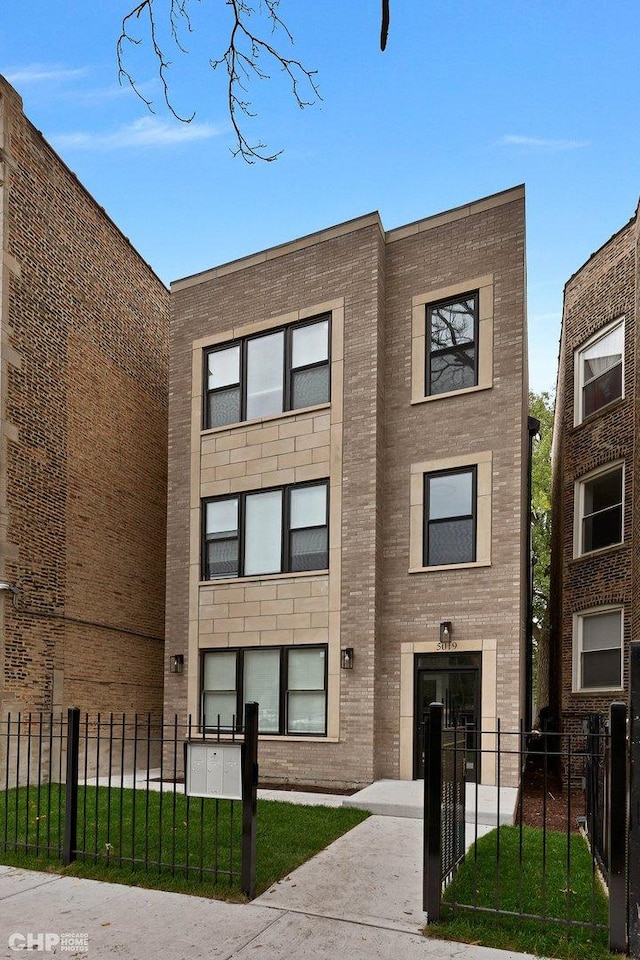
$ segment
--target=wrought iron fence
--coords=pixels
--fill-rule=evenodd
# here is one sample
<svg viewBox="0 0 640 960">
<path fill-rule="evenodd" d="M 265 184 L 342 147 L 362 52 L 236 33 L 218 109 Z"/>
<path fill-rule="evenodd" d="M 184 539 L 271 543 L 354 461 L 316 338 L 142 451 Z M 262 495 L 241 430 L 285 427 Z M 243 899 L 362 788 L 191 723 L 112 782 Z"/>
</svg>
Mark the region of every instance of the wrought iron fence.
<svg viewBox="0 0 640 960">
<path fill-rule="evenodd" d="M 0 812 L 4 815 L 1 841 L 4 853 L 37 859 L 48 858 L 68 863 L 77 859 L 94 866 L 115 866 L 176 877 L 193 878 L 236 887 L 251 898 L 255 895 L 257 760 L 257 704 L 247 704 L 244 726 L 202 735 L 190 720 L 181 724 L 176 716 L 170 723 L 151 716 L 81 715 L 76 708 L 65 714 L 10 715 L 0 725 Z M 225 799 L 213 785 L 210 796 L 192 795 L 185 787 L 187 743 L 236 744 L 241 755 L 238 799 Z"/>
<path fill-rule="evenodd" d="M 442 731 L 442 705 L 431 705 L 427 744 L 425 792 L 425 849 L 424 904 L 429 923 L 439 920 L 443 912 L 498 916 L 609 931 L 610 949 L 626 951 L 626 896 L 624 878 L 624 855 L 627 833 L 624 719 L 617 718 L 614 736 L 608 730 L 595 733 L 602 756 L 610 750 L 614 772 L 595 793 L 589 785 L 594 759 L 594 744 L 585 735 L 525 731 L 522 723 L 517 731 L 506 731 L 498 720 L 495 730 L 480 730 L 475 739 L 475 770 L 483 770 L 483 783 L 466 783 L 466 854 L 449 860 L 451 871 L 443 857 L 438 866 L 446 835 L 457 828 L 455 818 L 461 805 L 449 803 L 452 780 L 446 769 L 462 752 L 459 742 Z M 608 902 L 602 892 L 598 854 L 585 828 L 588 797 L 604 792 L 608 799 L 599 808 L 600 834 L 609 836 Z M 489 795 L 493 798 L 490 812 L 478 813 Z"/>
</svg>

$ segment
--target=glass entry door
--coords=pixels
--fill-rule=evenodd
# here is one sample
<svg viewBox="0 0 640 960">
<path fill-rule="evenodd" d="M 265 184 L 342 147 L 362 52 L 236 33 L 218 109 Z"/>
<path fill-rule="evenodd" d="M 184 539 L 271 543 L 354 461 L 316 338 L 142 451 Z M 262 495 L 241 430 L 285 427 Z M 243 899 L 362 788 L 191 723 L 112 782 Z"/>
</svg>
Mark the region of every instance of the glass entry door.
<svg viewBox="0 0 640 960">
<path fill-rule="evenodd" d="M 444 724 L 451 726 L 455 725 L 464 728 L 466 751 L 465 765 L 467 782 L 479 781 L 479 758 L 476 751 L 480 712 L 480 676 L 481 654 L 449 654 L 418 655 L 416 662 L 415 718 L 417 726 L 415 733 L 416 750 L 414 768 L 415 778 L 424 778 L 425 762 L 425 725 L 430 703 L 441 702 L 444 706 Z"/>
</svg>

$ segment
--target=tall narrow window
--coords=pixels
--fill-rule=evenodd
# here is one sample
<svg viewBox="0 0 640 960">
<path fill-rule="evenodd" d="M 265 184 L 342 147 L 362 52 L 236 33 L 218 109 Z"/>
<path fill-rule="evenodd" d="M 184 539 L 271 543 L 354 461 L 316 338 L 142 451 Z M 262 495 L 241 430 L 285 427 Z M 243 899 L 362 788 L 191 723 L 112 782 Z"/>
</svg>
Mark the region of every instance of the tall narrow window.
<svg viewBox="0 0 640 960">
<path fill-rule="evenodd" d="M 587 553 L 622 542 L 623 530 L 623 467 L 619 466 L 612 470 L 599 474 L 581 483 L 582 514 L 581 519 L 581 544 L 580 553 Z"/>
<path fill-rule="evenodd" d="M 240 366 L 240 344 L 207 353 L 206 374 L 206 422 L 208 427 L 217 427 L 240 421 L 241 409 Z"/>
<path fill-rule="evenodd" d="M 221 651 L 204 658 L 203 671 L 203 720 L 205 727 L 212 729 L 218 727 L 231 728 L 242 721 L 238 710 L 237 687 L 237 655 L 235 651 Z"/>
<path fill-rule="evenodd" d="M 239 548 L 238 497 L 231 497 L 207 502 L 205 508 L 205 554 L 204 563 L 206 579 L 237 576 L 239 567 Z"/>
<path fill-rule="evenodd" d="M 326 648 L 301 648 L 288 650 L 287 708 L 287 733 L 294 734 L 306 733 L 324 735 L 326 723 Z"/>
<path fill-rule="evenodd" d="M 578 401 L 579 411 L 577 423 L 623 395 L 624 322 L 620 321 L 603 335 L 577 352 L 576 372 L 579 379 L 579 396 Z"/>
<path fill-rule="evenodd" d="M 244 575 L 276 573 L 282 570 L 282 489 L 272 491 L 247 495 L 246 500 L 246 513 L 244 537 Z"/>
<path fill-rule="evenodd" d="M 577 641 L 574 688 L 579 690 L 618 689 L 622 687 L 622 609 L 617 609 L 578 615 L 573 621 L 577 628 Z"/>
<path fill-rule="evenodd" d="M 301 486 L 290 490 L 290 570 L 295 571 L 322 569 L 328 566 L 327 485 L 324 483 L 316 485 Z"/>
<path fill-rule="evenodd" d="M 244 651 L 244 702 L 257 702 L 259 706 L 259 729 L 266 733 L 278 733 L 280 729 L 280 664 L 281 656 L 279 647 L 270 649 L 253 649 Z"/>
<path fill-rule="evenodd" d="M 328 402 L 330 398 L 330 315 L 325 316 L 246 338 L 231 345 L 210 348 L 205 353 L 205 365 L 206 395 L 204 417 L 205 429 L 278 414 L 285 411 L 309 407 Z"/>
<path fill-rule="evenodd" d="M 474 292 L 426 306 L 426 342 L 427 346 L 426 369 L 426 395 L 454 392 L 474 386 L 478 384 L 477 373 L 478 293 Z"/>
<path fill-rule="evenodd" d="M 475 562 L 476 516 L 476 471 L 474 467 L 454 471 L 425 474 L 425 523 L 424 566 L 432 566 Z"/>
</svg>

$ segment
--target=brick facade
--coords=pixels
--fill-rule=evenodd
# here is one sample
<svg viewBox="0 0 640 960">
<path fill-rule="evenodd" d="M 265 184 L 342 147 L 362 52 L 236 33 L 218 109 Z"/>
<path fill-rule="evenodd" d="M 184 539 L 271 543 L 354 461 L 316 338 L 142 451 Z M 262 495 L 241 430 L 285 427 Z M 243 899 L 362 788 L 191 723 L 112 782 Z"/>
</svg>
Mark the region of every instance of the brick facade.
<svg viewBox="0 0 640 960">
<path fill-rule="evenodd" d="M 482 656 L 482 722 L 487 730 L 499 715 L 507 728 L 515 728 L 523 706 L 523 684 L 527 426 L 526 328 L 524 290 L 524 190 L 515 190 L 385 233 L 377 213 L 173 284 L 170 356 L 167 653 L 185 655 L 184 674 L 165 673 L 165 712 L 200 717 L 200 651 L 279 644 L 327 643 L 328 658 L 327 737 L 261 737 L 260 760 L 262 780 L 354 787 L 379 777 L 412 778 L 416 727 L 414 691 L 416 657 L 437 652 L 441 620 L 452 620 L 457 652 Z M 200 580 L 201 499 L 312 479 L 327 479 L 330 487 L 329 571 L 204 582 Z M 211 430 L 202 430 L 203 349 L 327 311 L 332 316 L 331 403 Z M 412 492 L 423 463 L 439 464 L 452 458 L 479 465 L 478 533 L 489 548 L 476 562 L 438 568 L 411 567 L 411 538 L 421 537 L 422 521 Z M 415 321 L 442 289 L 464 290 L 483 288 L 480 343 L 482 374 L 477 387 L 440 397 L 416 396 L 414 386 L 425 357 L 416 350 Z M 354 649 L 354 670 L 340 670 L 340 650 Z M 482 780 L 491 782 L 496 774 L 488 762 Z"/>
<path fill-rule="evenodd" d="M 168 327 L 168 291 L 24 115 L 19 95 L 0 77 L 0 243 L 3 257 L 0 278 L 0 578 L 20 590 L 16 597 L 4 590 L 0 595 L 0 706 L 3 712 L 51 710 L 76 705 L 91 712 L 161 712 L 164 621 Z"/>
<path fill-rule="evenodd" d="M 637 340 L 639 223 L 637 215 L 597 251 L 568 281 L 565 288 L 554 432 L 553 461 L 552 634 L 551 703 L 561 713 L 565 730 L 580 732 L 583 719 L 591 713 L 607 713 L 610 701 L 626 697 L 628 686 L 628 643 L 637 633 L 640 608 L 637 589 L 638 565 L 637 534 L 638 503 L 636 446 L 639 433 L 637 390 Z M 582 611 L 616 606 L 623 610 L 622 688 L 599 691 L 579 690 L 575 674 L 577 653 L 576 618 Z M 580 555 L 576 542 L 579 532 L 575 504 L 580 482 L 592 472 L 609 464 L 622 464 L 624 471 L 623 542 Z M 579 375 L 577 353 L 590 339 L 609 324 L 624 317 L 623 395 L 580 421 L 576 380 Z"/>
</svg>

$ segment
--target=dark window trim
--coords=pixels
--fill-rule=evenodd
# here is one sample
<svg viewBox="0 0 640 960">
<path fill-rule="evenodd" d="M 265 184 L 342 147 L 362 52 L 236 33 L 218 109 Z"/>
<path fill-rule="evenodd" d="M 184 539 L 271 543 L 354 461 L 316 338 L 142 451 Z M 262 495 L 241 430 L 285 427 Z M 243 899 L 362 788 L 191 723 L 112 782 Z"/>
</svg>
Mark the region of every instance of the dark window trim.
<svg viewBox="0 0 640 960">
<path fill-rule="evenodd" d="M 290 512 L 290 503 L 291 491 L 318 486 L 324 486 L 326 490 L 326 524 L 294 529 L 322 529 L 326 527 L 327 533 L 327 566 L 317 570 L 328 570 L 329 554 L 330 486 L 327 478 L 285 485 L 261 488 L 205 498 L 201 502 L 201 582 L 211 582 L 236 579 L 247 576 L 254 577 L 264 577 L 293 572 L 301 574 L 318 572 L 314 570 L 292 571 L 290 543 L 291 537 Z M 282 491 L 281 559 L 280 570 L 256 574 L 245 574 L 246 497 L 277 491 Z M 235 498 L 238 502 L 238 572 L 234 575 L 215 577 L 207 577 L 207 545 L 206 524 L 207 504 L 215 502 L 227 501 Z"/>
<path fill-rule="evenodd" d="M 425 396 L 438 396 L 437 392 L 432 394 L 431 385 L 431 358 L 446 354 L 451 352 L 451 347 L 440 348 L 435 350 L 431 350 L 431 312 L 440 307 L 473 297 L 475 301 L 474 316 L 474 340 L 468 342 L 468 346 L 474 345 L 474 386 L 478 385 L 479 333 L 480 293 L 479 289 L 469 291 L 428 303 L 425 306 Z M 469 388 L 458 388 L 460 390 L 448 391 L 443 393 L 455 393 Z"/>
<path fill-rule="evenodd" d="M 458 520 L 469 519 L 473 520 L 472 561 L 461 561 L 460 565 L 464 563 L 476 562 L 477 552 L 477 464 L 452 469 L 448 469 L 426 472 L 423 477 L 423 567 L 430 567 L 459 565 L 451 561 L 438 564 L 429 563 L 429 532 L 431 525 Z M 429 518 L 430 502 L 429 480 L 436 477 L 448 476 L 471 473 L 472 479 L 472 514 L 452 515 L 434 520 Z"/>
<path fill-rule="evenodd" d="M 287 413 L 299 408 L 292 407 L 293 381 L 292 373 L 328 366 L 329 386 L 328 396 L 331 397 L 331 367 L 332 315 L 329 311 L 294 323 L 268 328 L 243 338 L 237 338 L 205 348 L 203 352 L 203 395 L 202 418 L 203 430 L 228 428 L 247 421 L 247 397 L 248 343 L 283 331 L 283 409 L 280 413 Z M 293 343 L 293 331 L 328 320 L 328 333 L 327 360 L 294 367 L 292 359 Z M 208 389 L 208 358 L 211 354 L 229 349 L 235 346 L 240 346 L 239 380 L 223 387 Z M 209 398 L 219 392 L 230 389 L 239 386 L 240 398 L 240 420 L 215 427 L 208 426 L 209 408 Z"/>
<path fill-rule="evenodd" d="M 265 736 L 310 737 L 326 737 L 328 722 L 328 644 L 301 644 L 283 646 L 253 646 L 226 648 L 207 648 L 200 651 L 199 689 L 200 695 L 199 727 L 203 733 L 214 732 L 218 729 L 217 724 L 205 726 L 204 701 L 206 691 L 204 687 L 204 663 L 206 655 L 214 653 L 223 654 L 236 653 L 236 731 L 242 728 L 244 720 L 244 652 L 265 651 L 279 651 L 279 677 L 280 681 L 279 702 L 279 723 L 278 730 L 258 731 Z M 305 650 L 324 650 L 324 686 L 322 691 L 325 697 L 324 726 L 323 732 L 302 733 L 298 731 L 289 732 L 288 703 L 289 686 L 288 679 L 289 667 L 288 662 L 290 650 L 296 651 Z M 220 731 L 231 732 L 231 728 L 220 724 Z"/>
</svg>

